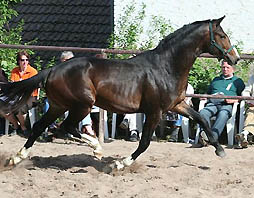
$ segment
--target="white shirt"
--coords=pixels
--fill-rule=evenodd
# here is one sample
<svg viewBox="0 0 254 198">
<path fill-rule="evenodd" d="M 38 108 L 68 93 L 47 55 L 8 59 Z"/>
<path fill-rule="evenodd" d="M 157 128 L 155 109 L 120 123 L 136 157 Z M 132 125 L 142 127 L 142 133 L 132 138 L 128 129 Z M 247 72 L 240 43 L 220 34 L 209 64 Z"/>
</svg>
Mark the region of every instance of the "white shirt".
<svg viewBox="0 0 254 198">
<path fill-rule="evenodd" d="M 194 89 L 191 84 L 188 83 L 187 89 L 186 90 L 186 94 L 194 94 Z M 186 103 L 189 104 L 190 104 L 191 98 L 192 97 L 187 97 L 185 100 Z"/>
<path fill-rule="evenodd" d="M 252 75 L 249 79 L 247 84 L 245 88 L 242 93 L 242 96 L 253 96 L 254 94 L 254 75 Z M 247 100 L 248 103 L 254 104 L 254 100 Z"/>
</svg>

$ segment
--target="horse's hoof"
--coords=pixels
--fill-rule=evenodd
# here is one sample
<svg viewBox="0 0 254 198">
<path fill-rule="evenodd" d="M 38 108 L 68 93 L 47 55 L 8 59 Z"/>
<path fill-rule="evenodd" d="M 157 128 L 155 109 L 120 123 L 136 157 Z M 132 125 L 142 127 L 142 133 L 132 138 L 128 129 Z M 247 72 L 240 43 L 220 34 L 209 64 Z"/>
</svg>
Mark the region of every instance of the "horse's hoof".
<svg viewBox="0 0 254 198">
<path fill-rule="evenodd" d="M 128 157 L 123 160 L 124 167 L 125 166 L 131 166 L 129 165 L 133 164 L 134 161 L 131 156 Z"/>
<path fill-rule="evenodd" d="M 102 159 L 103 155 L 102 151 L 100 150 L 94 150 L 93 153 L 96 158 L 100 160 Z"/>
<path fill-rule="evenodd" d="M 102 171 L 107 174 L 113 173 L 111 172 L 114 170 L 115 166 L 113 165 L 108 165 L 104 167 L 103 166 Z"/>
<path fill-rule="evenodd" d="M 126 158 L 121 161 L 116 161 L 115 163 L 115 167 L 118 169 L 116 170 L 121 170 L 125 168 L 123 167 L 127 167 L 132 165 L 134 161 L 131 156 L 130 156 Z"/>
<path fill-rule="evenodd" d="M 117 170 L 121 170 L 124 169 L 125 166 L 124 166 L 123 162 L 116 161 L 115 163 L 115 167 Z"/>
<path fill-rule="evenodd" d="M 4 167 L 13 167 L 20 163 L 22 160 L 22 159 L 15 157 L 10 157 L 10 158 L 6 160 Z"/>
<path fill-rule="evenodd" d="M 4 167 L 10 167 L 15 165 L 13 159 L 11 158 L 9 159 L 7 159 L 4 165 Z"/>
<path fill-rule="evenodd" d="M 226 155 L 225 151 L 221 148 L 222 149 L 216 149 L 215 153 L 216 153 L 217 156 L 224 158 Z"/>
</svg>

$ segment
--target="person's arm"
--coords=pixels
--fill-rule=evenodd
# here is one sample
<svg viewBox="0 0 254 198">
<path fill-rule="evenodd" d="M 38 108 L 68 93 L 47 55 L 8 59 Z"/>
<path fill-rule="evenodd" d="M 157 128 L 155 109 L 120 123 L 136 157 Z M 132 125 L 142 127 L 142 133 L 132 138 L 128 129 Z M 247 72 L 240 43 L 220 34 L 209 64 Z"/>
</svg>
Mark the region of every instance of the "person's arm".
<svg viewBox="0 0 254 198">
<path fill-rule="evenodd" d="M 243 81 L 241 80 L 243 79 L 237 78 L 239 79 L 235 80 L 234 84 L 235 84 L 237 91 L 236 89 L 236 94 L 237 96 L 241 96 L 242 93 L 245 88 L 245 85 Z M 229 104 L 232 104 L 239 101 L 238 99 L 225 99 L 225 102 Z"/>
<path fill-rule="evenodd" d="M 30 78 L 38 74 L 38 71 L 34 68 L 31 66 L 29 67 L 31 67 L 30 70 L 30 74 L 29 78 Z M 34 96 L 37 101 L 39 94 L 39 89 L 35 89 L 32 94 L 33 98 Z"/>
<path fill-rule="evenodd" d="M 242 93 L 242 96 L 253 96 L 254 92 L 253 87 L 254 89 L 254 76 L 251 76 L 249 79 L 247 84 L 245 88 Z M 246 102 L 249 106 L 253 107 L 254 105 L 254 100 L 246 100 Z"/>
<path fill-rule="evenodd" d="M 15 82 L 15 74 L 13 69 L 11 72 L 10 79 L 12 82 Z"/>
<path fill-rule="evenodd" d="M 228 104 L 232 104 L 239 101 L 237 100 L 239 99 L 225 99 L 225 102 Z"/>
<path fill-rule="evenodd" d="M 217 78 L 213 79 L 213 80 L 209 85 L 206 93 L 209 94 L 213 93 L 212 92 L 213 81 Z M 200 100 L 209 100 L 206 98 L 200 98 Z"/>
</svg>

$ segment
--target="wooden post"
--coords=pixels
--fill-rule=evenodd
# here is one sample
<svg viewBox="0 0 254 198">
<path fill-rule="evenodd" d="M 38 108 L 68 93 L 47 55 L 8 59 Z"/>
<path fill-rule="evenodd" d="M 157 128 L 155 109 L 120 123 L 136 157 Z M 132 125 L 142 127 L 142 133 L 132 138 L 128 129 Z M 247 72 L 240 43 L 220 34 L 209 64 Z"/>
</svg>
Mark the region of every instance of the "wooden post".
<svg viewBox="0 0 254 198">
<path fill-rule="evenodd" d="M 100 108 L 99 113 L 99 136 L 98 138 L 100 143 L 104 143 L 104 138 L 105 128 L 104 124 L 105 120 L 104 119 L 104 115 L 105 111 L 104 110 Z M 101 51 L 101 54 L 96 54 L 95 57 L 105 59 L 107 59 L 107 54 L 103 51 Z"/>
<path fill-rule="evenodd" d="M 99 111 L 99 135 L 98 139 L 99 137 L 99 142 L 102 143 L 104 142 L 104 129 L 105 131 L 104 126 L 104 110 L 100 108 Z"/>
</svg>

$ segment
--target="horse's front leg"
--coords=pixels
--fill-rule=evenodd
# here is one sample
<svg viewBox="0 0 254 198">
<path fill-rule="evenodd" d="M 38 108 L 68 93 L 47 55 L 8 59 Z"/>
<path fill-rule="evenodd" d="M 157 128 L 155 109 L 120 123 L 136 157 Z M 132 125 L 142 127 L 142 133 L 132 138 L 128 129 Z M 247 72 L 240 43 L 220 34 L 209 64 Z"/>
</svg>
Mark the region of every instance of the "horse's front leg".
<svg viewBox="0 0 254 198">
<path fill-rule="evenodd" d="M 151 138 L 153 133 L 161 118 L 162 113 L 161 112 L 157 112 L 157 113 L 150 114 L 146 114 L 146 119 L 144 125 L 141 139 L 139 143 L 138 147 L 135 152 L 130 155 L 132 156 L 130 156 L 119 162 L 119 161 L 116 162 L 116 166 L 118 170 L 123 168 L 126 166 L 130 166 L 138 157 L 138 156 L 146 150 L 150 144 Z"/>
<path fill-rule="evenodd" d="M 174 107 L 173 111 L 174 111 L 184 116 L 194 120 L 199 124 L 201 125 L 205 132 L 212 146 L 213 145 L 215 147 L 216 151 L 215 150 L 216 155 L 221 156 L 219 157 L 224 157 L 226 154 L 224 150 L 217 140 L 214 137 L 212 133 L 212 131 L 207 122 L 204 118 L 202 118 L 198 112 L 197 112 L 183 101 Z"/>
</svg>

